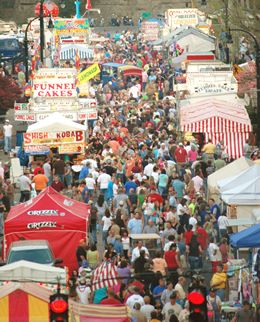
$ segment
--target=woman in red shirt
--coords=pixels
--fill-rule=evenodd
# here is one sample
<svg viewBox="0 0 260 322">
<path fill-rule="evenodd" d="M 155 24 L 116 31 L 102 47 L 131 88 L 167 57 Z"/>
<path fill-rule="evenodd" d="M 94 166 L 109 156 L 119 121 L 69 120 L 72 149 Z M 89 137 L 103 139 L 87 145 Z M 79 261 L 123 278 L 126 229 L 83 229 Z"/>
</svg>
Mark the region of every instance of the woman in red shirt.
<svg viewBox="0 0 260 322">
<path fill-rule="evenodd" d="M 178 280 L 178 274 L 177 269 L 182 267 L 181 266 L 179 259 L 179 256 L 176 243 L 172 243 L 169 249 L 169 251 L 164 252 L 164 258 L 167 264 L 168 271 L 170 276 L 170 280 L 172 281 L 174 286 L 177 284 Z"/>
</svg>

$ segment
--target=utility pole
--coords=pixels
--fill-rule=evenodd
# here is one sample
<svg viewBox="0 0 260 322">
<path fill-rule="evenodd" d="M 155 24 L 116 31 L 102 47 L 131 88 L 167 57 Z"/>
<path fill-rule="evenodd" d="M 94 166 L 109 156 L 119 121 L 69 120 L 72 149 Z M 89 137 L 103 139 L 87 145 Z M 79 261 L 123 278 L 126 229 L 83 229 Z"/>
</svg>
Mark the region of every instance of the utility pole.
<svg viewBox="0 0 260 322">
<path fill-rule="evenodd" d="M 40 3 L 40 59 L 43 64 L 44 60 L 44 50 L 45 46 L 44 27 L 44 13 L 43 6 L 44 0 L 41 0 Z"/>
</svg>

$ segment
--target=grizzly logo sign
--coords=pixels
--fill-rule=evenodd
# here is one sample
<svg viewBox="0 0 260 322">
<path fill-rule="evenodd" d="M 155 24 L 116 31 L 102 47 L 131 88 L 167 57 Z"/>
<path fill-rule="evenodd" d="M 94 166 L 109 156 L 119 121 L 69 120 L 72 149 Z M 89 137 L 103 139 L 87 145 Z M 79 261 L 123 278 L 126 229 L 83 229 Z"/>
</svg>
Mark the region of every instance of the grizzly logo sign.
<svg viewBox="0 0 260 322">
<path fill-rule="evenodd" d="M 27 228 L 30 229 L 35 229 L 39 230 L 41 228 L 55 228 L 57 227 L 57 223 L 55 222 L 33 222 L 35 223 L 31 223 L 27 224 Z"/>
</svg>

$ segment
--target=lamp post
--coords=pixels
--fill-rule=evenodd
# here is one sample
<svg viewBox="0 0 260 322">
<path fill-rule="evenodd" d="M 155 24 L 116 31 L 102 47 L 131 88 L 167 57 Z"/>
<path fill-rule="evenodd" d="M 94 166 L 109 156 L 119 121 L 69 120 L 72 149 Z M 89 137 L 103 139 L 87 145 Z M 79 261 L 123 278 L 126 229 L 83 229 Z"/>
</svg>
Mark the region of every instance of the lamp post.
<svg viewBox="0 0 260 322">
<path fill-rule="evenodd" d="M 257 101 L 257 121 L 256 138 L 256 142 L 258 147 L 260 147 L 260 46 L 258 42 L 256 37 L 250 32 L 242 29 L 231 29 L 229 30 L 230 40 L 231 38 L 230 32 L 235 31 L 242 32 L 247 34 L 254 40 L 255 46 L 255 54 L 256 72 L 256 81 Z"/>
<path fill-rule="evenodd" d="M 36 17 L 30 21 L 27 25 L 25 30 L 24 45 L 24 57 L 25 73 L 26 83 L 28 83 L 29 79 L 29 71 L 28 60 L 29 56 L 28 49 L 28 30 L 32 23 L 34 21 L 40 18 L 38 17 Z"/>
<path fill-rule="evenodd" d="M 40 0 L 40 14 L 39 19 L 40 17 L 40 59 L 43 64 L 44 61 L 44 50 L 45 46 L 44 33 L 44 13 L 43 6 L 44 0 Z"/>
</svg>

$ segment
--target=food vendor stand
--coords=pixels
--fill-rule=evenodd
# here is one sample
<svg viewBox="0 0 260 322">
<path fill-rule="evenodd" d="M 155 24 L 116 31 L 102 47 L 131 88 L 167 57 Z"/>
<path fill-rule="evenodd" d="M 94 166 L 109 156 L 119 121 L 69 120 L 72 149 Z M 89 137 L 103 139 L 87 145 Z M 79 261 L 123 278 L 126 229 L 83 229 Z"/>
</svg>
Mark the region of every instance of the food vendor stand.
<svg viewBox="0 0 260 322">
<path fill-rule="evenodd" d="M 4 260 L 6 258 L 9 248 L 12 242 L 24 238 L 28 240 L 44 239 L 48 241 L 56 258 L 63 258 L 63 265 L 67 267 L 71 270 L 78 267 L 76 256 L 76 250 L 80 239 L 87 239 L 89 208 L 87 204 L 73 200 L 59 193 L 50 187 L 48 187 L 34 198 L 25 203 L 20 204 L 13 206 L 8 214 L 4 227 Z"/>
</svg>

